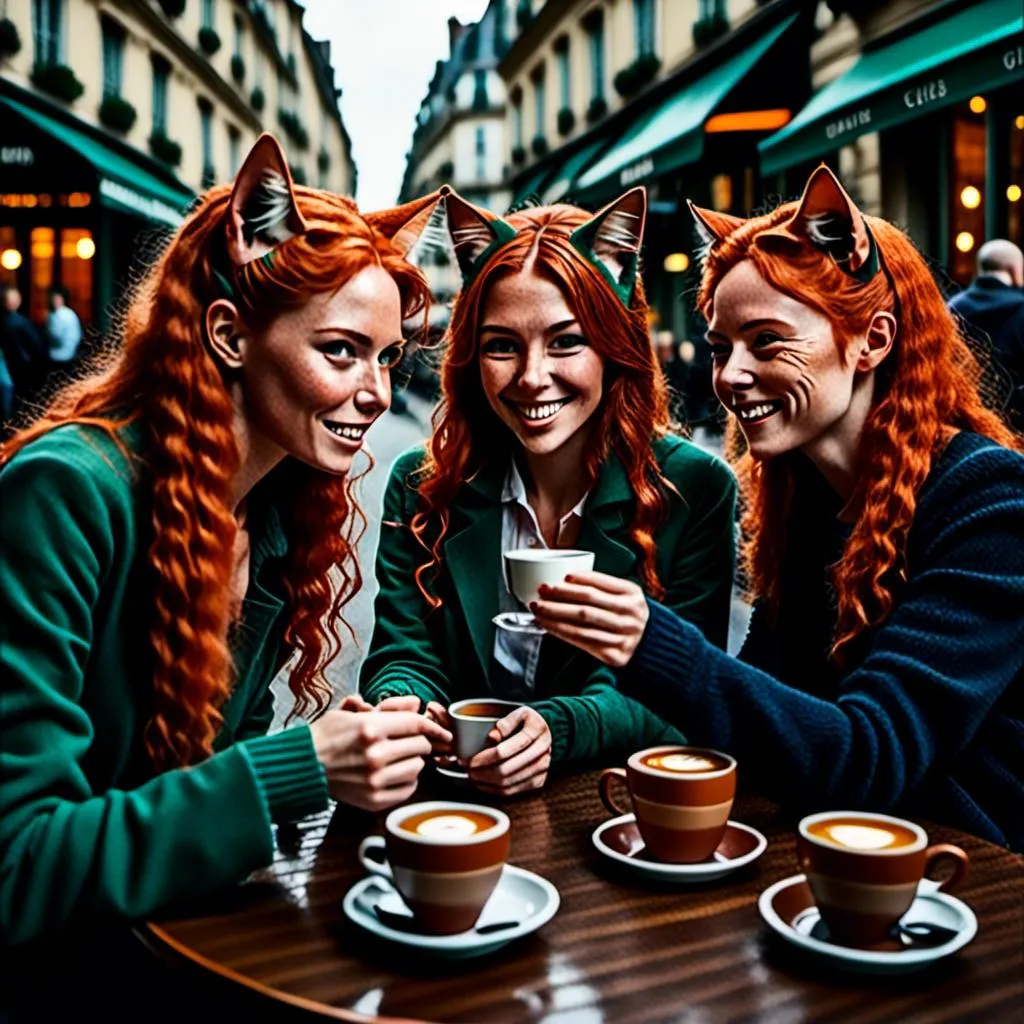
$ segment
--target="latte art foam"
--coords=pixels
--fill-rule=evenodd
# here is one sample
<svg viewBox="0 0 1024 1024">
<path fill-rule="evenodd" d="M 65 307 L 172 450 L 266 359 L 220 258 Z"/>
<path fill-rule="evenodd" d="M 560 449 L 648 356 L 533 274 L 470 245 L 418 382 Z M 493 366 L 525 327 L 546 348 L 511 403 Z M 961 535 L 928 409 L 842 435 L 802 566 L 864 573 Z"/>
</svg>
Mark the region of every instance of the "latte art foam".
<svg viewBox="0 0 1024 1024">
<path fill-rule="evenodd" d="M 896 837 L 893 832 L 883 828 L 860 825 L 838 824 L 830 826 L 827 830 L 827 834 L 834 842 L 850 848 L 870 850 L 883 849 L 893 845 L 896 841 Z"/>
<path fill-rule="evenodd" d="M 716 761 L 700 755 L 679 753 L 672 753 L 664 755 L 655 756 L 645 760 L 646 764 L 653 768 L 674 772 L 698 772 L 711 771 L 721 767 Z"/>
<path fill-rule="evenodd" d="M 433 837 L 455 837 L 472 835 L 478 831 L 478 825 L 473 821 L 458 814 L 446 814 L 430 818 L 419 823 L 416 829 L 416 834 Z"/>
<path fill-rule="evenodd" d="M 456 807 L 438 809 L 411 815 L 398 825 L 400 831 L 443 843 L 457 844 L 477 834 L 493 828 L 498 824 L 497 819 L 471 809 L 461 810 Z"/>
</svg>

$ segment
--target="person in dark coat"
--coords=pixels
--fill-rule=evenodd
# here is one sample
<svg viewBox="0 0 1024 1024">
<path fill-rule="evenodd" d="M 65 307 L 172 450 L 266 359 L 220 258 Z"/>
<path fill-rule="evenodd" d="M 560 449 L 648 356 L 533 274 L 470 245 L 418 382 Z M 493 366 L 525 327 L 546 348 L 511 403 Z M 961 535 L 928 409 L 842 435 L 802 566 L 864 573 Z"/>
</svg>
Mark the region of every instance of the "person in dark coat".
<svg viewBox="0 0 1024 1024">
<path fill-rule="evenodd" d="M 1024 255 L 1018 246 L 1004 239 L 995 239 L 983 244 L 978 253 L 978 275 L 969 288 L 954 297 L 948 307 L 967 325 L 969 337 L 987 348 L 991 345 L 991 356 L 997 367 L 1007 375 L 1013 387 L 1005 409 L 1008 421 L 1017 431 L 1024 431 Z"/>
<path fill-rule="evenodd" d="M 18 406 L 34 393 L 45 377 L 48 361 L 46 342 L 33 323 L 20 312 L 22 297 L 17 288 L 9 286 L 4 289 L 2 306 L 0 310 L 0 349 L 7 366 L 13 386 L 13 410 L 17 411 Z"/>
</svg>

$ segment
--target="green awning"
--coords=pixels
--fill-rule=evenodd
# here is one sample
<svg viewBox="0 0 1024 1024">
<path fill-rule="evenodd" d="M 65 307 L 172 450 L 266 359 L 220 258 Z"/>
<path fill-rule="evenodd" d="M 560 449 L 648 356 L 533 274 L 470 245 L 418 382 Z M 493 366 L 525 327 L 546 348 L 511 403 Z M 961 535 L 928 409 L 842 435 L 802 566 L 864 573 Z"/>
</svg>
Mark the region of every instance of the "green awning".
<svg viewBox="0 0 1024 1024">
<path fill-rule="evenodd" d="M 1024 78 L 1024 17 L 1021 0 L 984 0 L 893 44 L 863 53 L 850 70 L 821 89 L 790 123 L 760 144 L 762 174 L 770 174 L 833 150 L 862 134 L 889 128 L 915 117 Z"/>
<path fill-rule="evenodd" d="M 532 193 L 540 194 L 544 183 L 552 172 L 552 166 L 549 164 L 534 173 L 524 180 L 522 185 L 516 189 L 514 196 L 513 205 L 520 203 L 524 198 Z"/>
<path fill-rule="evenodd" d="M 183 185 L 175 189 L 142 167 L 87 134 L 7 97 L 2 97 L 0 102 L 48 134 L 56 141 L 72 149 L 92 165 L 97 172 L 99 200 L 101 205 L 174 227 L 183 221 L 182 210 L 194 196 Z"/>
<path fill-rule="evenodd" d="M 585 172 L 599 151 L 606 143 L 608 139 L 601 139 L 586 146 L 565 161 L 544 191 L 543 198 L 545 203 L 553 203 L 558 202 L 571 192 L 574 183 L 581 173 Z"/>
<path fill-rule="evenodd" d="M 686 85 L 641 117 L 609 152 L 578 180 L 578 191 L 582 197 L 591 198 L 639 183 L 699 160 L 703 152 L 705 122 L 736 85 L 748 74 L 796 19 L 797 15 L 792 14 L 746 49 L 699 79 Z"/>
</svg>

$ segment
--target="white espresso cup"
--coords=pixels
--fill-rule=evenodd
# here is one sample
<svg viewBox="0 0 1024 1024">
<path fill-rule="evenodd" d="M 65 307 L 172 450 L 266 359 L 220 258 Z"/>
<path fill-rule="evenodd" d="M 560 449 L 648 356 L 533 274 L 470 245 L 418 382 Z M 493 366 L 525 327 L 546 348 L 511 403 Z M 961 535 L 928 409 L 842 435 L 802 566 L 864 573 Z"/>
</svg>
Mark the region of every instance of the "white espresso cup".
<svg viewBox="0 0 1024 1024">
<path fill-rule="evenodd" d="M 450 705 L 448 711 L 453 739 L 453 751 L 460 760 L 467 761 L 489 745 L 488 735 L 496 722 L 505 717 L 521 704 L 520 703 L 484 697 L 475 699 L 464 699 Z"/>
<path fill-rule="evenodd" d="M 590 551 L 566 549 L 524 548 L 511 550 L 504 553 L 506 582 L 510 593 L 525 606 L 538 599 L 538 589 L 543 584 L 555 586 L 563 582 L 568 575 L 593 571 L 595 554 Z"/>
</svg>

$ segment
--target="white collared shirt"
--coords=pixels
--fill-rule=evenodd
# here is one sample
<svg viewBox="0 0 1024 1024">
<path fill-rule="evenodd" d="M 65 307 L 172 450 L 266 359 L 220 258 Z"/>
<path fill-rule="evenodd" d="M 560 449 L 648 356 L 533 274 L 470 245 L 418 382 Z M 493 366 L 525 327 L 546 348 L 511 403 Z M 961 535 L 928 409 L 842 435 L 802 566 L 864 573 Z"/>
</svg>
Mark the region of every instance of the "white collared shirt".
<svg viewBox="0 0 1024 1024">
<path fill-rule="evenodd" d="M 532 694 L 543 637 L 511 632 L 496 628 L 493 656 L 500 669 L 496 683 L 501 695 L 522 699 Z M 501 552 L 522 548 L 547 548 L 534 510 L 529 502 L 524 482 L 513 459 L 503 487 L 501 498 L 503 506 Z M 498 579 L 500 612 L 522 611 L 523 607 L 509 591 L 504 573 L 504 560 Z M 574 526 L 574 519 L 582 520 L 584 506 L 589 495 L 589 490 L 572 509 L 559 519 L 556 537 L 556 545 L 566 530 Z"/>
</svg>

